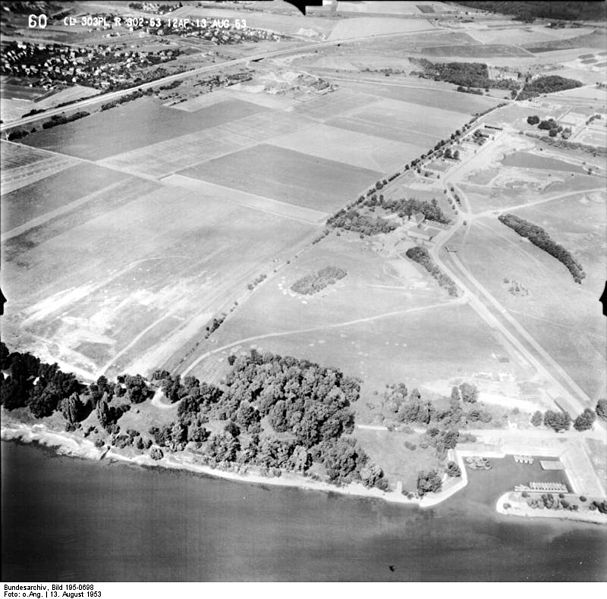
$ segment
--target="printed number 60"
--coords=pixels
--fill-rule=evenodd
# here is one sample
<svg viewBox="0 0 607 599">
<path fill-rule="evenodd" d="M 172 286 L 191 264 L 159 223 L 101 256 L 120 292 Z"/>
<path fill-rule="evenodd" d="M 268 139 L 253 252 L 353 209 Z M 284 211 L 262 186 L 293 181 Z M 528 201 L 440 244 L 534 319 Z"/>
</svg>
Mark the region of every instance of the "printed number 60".
<svg viewBox="0 0 607 599">
<path fill-rule="evenodd" d="M 43 14 L 39 15 L 34 15 L 30 14 L 28 17 L 28 28 L 37 28 L 42 29 L 46 28 L 48 20 L 47 16 Z"/>
</svg>

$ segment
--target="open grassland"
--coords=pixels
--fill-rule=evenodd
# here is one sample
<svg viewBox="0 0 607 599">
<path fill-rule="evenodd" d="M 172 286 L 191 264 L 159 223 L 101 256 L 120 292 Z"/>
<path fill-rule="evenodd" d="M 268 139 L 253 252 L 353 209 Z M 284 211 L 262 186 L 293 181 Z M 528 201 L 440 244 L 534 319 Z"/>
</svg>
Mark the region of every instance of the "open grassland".
<svg viewBox="0 0 607 599">
<path fill-rule="evenodd" d="M 235 344 L 224 352 L 218 352 L 210 357 L 211 362 L 224 358 L 231 352 L 256 346 L 261 350 L 296 356 L 339 368 L 352 375 L 361 377 L 364 382 L 361 401 L 373 404 L 379 400 L 373 391 L 381 391 L 386 383 L 405 382 L 408 387 L 431 385 L 434 381 L 447 379 L 456 375 L 469 378 L 476 372 L 510 372 L 517 366 L 512 363 L 499 363 L 498 356 L 504 356 L 504 349 L 490 328 L 465 303 L 448 301 L 440 305 L 430 304 L 418 310 L 380 317 L 350 324 L 348 320 L 334 323 L 334 327 L 318 326 L 308 320 L 301 322 L 301 328 L 313 329 L 306 332 L 293 331 L 282 334 L 269 334 L 266 320 L 249 321 L 245 337 L 239 325 L 246 316 L 247 306 L 240 310 L 234 320 L 230 319 L 219 329 L 213 347 L 221 348 L 226 344 Z M 205 366 L 203 361 L 190 371 L 195 375 Z M 351 296 L 351 302 L 366 301 L 361 297 Z M 253 334 L 256 329 L 258 337 Z"/>
<path fill-rule="evenodd" d="M 222 311 L 227 312 L 237 297 L 247 293 L 247 284 L 269 268 L 281 254 L 289 252 L 313 230 L 308 225 L 249 210 L 207 197 L 142 181 L 143 188 L 136 190 L 119 206 L 106 205 L 101 214 L 72 226 L 45 235 L 45 230 L 56 226 L 53 221 L 41 226 L 43 241 L 24 243 L 18 237 L 5 247 L 3 268 L 7 282 L 5 294 L 10 298 L 19 298 L 8 307 L 6 326 L 9 336 L 19 335 L 21 343 L 71 364 L 92 376 L 104 371 L 140 370 L 145 373 L 161 364 L 193 339 L 201 339 L 206 325 Z M 112 196 L 122 194 L 122 189 L 115 189 Z"/>
<path fill-rule="evenodd" d="M 383 98 L 419 105 L 419 110 L 426 110 L 424 120 L 431 123 L 432 119 L 429 116 L 429 110 L 437 108 L 448 111 L 469 115 L 482 112 L 497 105 L 500 101 L 495 98 L 469 94 L 453 91 L 453 86 L 445 84 L 442 89 L 435 86 L 423 87 L 415 85 L 404 85 L 383 82 L 376 85 L 371 84 L 344 82 L 343 86 L 362 93 L 368 93 Z"/>
<path fill-rule="evenodd" d="M 369 107 L 351 113 L 348 117 L 342 117 L 329 120 L 328 124 L 362 133 L 373 134 L 397 141 L 418 145 L 423 153 L 423 148 L 433 147 L 436 142 L 443 138 L 448 136 L 468 120 L 466 115 L 437 108 L 432 108 L 432 118 L 423 118 L 429 112 L 419 105 L 395 100 L 385 99 Z"/>
<path fill-rule="evenodd" d="M 267 144 L 262 144 L 185 169 L 180 174 L 274 199 L 323 211 L 330 211 L 336 209 L 378 178 L 379 172 L 368 169 L 356 168 L 341 162 L 319 158 Z"/>
<path fill-rule="evenodd" d="M 329 213 L 252 194 L 229 187 L 218 185 L 205 181 L 177 174 L 162 179 L 162 183 L 204 194 L 204 195 L 235 206 L 239 205 L 251 209 L 313 225 L 323 225 L 329 217 Z"/>
<path fill-rule="evenodd" d="M 458 255 L 474 276 L 525 328 L 539 343 L 592 398 L 601 393 L 605 384 L 604 367 L 605 355 L 604 324 L 598 301 L 604 281 L 605 231 L 604 198 L 592 201 L 581 196 L 544 205 L 516 210 L 515 214 L 543 227 L 557 243 L 564 245 L 582 265 L 588 276 L 581 285 L 575 284 L 566 268 L 558 261 L 499 223 L 496 219 L 489 217 L 474 221 Z M 527 291 L 527 295 L 513 294 L 505 280 L 519 282 Z"/>
<path fill-rule="evenodd" d="M 504 211 L 512 208 L 536 203 L 541 204 L 553 197 L 596 189 L 601 187 L 601 180 L 595 177 L 554 172 L 547 175 L 545 171 L 535 169 L 526 171 L 510 169 L 506 170 L 501 169 L 493 172 L 495 176 L 490 181 L 490 185 L 462 184 L 457 185 L 466 194 L 474 213 L 496 210 Z M 487 176 L 491 176 L 490 171 Z"/>
<path fill-rule="evenodd" d="M 513 364 L 497 362 L 505 352 L 488 327 L 460 300 L 451 300 L 428 276 L 409 261 L 392 245 L 389 250 L 378 241 L 374 252 L 369 244 L 351 237 L 349 241 L 331 235 L 306 252 L 257 290 L 215 333 L 211 342 L 182 366 L 196 376 L 212 375 L 216 381 L 224 374 L 228 354 L 253 347 L 300 357 L 339 367 L 365 381 L 365 401 L 375 402 L 373 391 L 383 389 L 386 383 L 404 381 L 412 387 L 455 376 L 469 376 L 477 371 L 512 371 Z M 328 264 L 348 271 L 346 277 L 316 295 L 303 297 L 291 292 L 290 287 L 296 280 Z M 404 241 L 403 251 L 412 244 Z"/>
<path fill-rule="evenodd" d="M 450 57 L 452 56 L 479 59 L 483 58 L 504 57 L 526 57 L 531 54 L 527 51 L 518 47 L 510 45 L 498 44 L 484 44 L 482 45 L 465 45 L 443 46 L 436 46 L 426 47 L 422 49 L 422 55 L 429 57 Z"/>
<path fill-rule="evenodd" d="M 2 195 L 2 234 L 8 232 L 48 213 L 110 186 L 125 178 L 123 174 L 90 164 L 77 164 L 11 192 Z"/>
<path fill-rule="evenodd" d="M 369 168 L 384 173 L 389 173 L 394 171 L 402 165 L 418 156 L 420 152 L 420 146 L 412 143 L 405 143 L 335 127 L 320 124 L 310 126 L 301 130 L 271 139 L 272 145 L 277 146 L 327 159 L 338 157 L 340 161 L 361 168 Z"/>
<path fill-rule="evenodd" d="M 590 32 L 585 28 L 580 31 L 581 35 L 559 39 L 546 41 L 532 42 L 525 45 L 525 49 L 535 54 L 559 50 L 569 49 L 596 48 L 603 50 L 605 41 L 604 38 L 604 31 L 597 29 Z"/>
<path fill-rule="evenodd" d="M 222 8 L 213 12 L 207 7 L 202 7 L 187 5 L 172 12 L 170 18 L 181 18 L 188 17 L 209 19 L 213 17 L 220 18 L 227 18 L 231 20 L 240 19 L 245 19 L 249 27 L 266 29 L 290 35 L 296 35 L 302 30 L 313 30 L 320 36 L 328 36 L 338 21 L 337 19 L 309 16 L 305 16 L 294 8 L 291 14 L 278 14 L 265 11 L 251 11 L 231 10 L 227 8 Z"/>
<path fill-rule="evenodd" d="M 533 44 L 543 42 L 556 42 L 589 34 L 593 32 L 592 28 L 550 29 L 540 26 L 518 25 L 513 27 L 479 29 L 471 28 L 468 32 L 473 38 L 483 44 L 492 44 L 517 45 Z"/>
<path fill-rule="evenodd" d="M 416 33 L 422 31 L 432 31 L 433 28 L 427 20 L 417 18 L 413 19 L 372 17 L 356 17 L 341 20 L 335 25 L 329 36 L 330 40 L 352 39 L 353 38 L 396 33 Z"/>
<path fill-rule="evenodd" d="M 422 48 L 435 46 L 464 45 L 479 45 L 478 42 L 463 31 L 453 31 L 435 28 L 431 31 L 427 31 L 414 33 L 404 36 L 397 36 L 364 40 L 357 43 L 356 48 L 357 53 L 364 55 L 402 56 L 404 52 L 411 53 L 418 53 Z"/>
<path fill-rule="evenodd" d="M 342 115 L 376 102 L 377 98 L 373 95 L 353 92 L 346 89 L 340 89 L 336 91 L 319 97 L 311 99 L 296 106 L 296 112 L 320 121 L 326 120 L 333 117 Z"/>
<path fill-rule="evenodd" d="M 541 154 L 528 152 L 513 152 L 505 156 L 502 161 L 502 165 L 506 167 L 516 167 L 530 169 L 535 169 L 553 171 L 563 171 L 571 173 L 585 174 L 585 170 L 581 165 L 568 162 Z"/>
<path fill-rule="evenodd" d="M 150 98 L 142 98 L 61 126 L 37 132 L 26 137 L 24 143 L 36 147 L 56 151 L 86 159 L 97 160 L 189 133 L 205 129 L 264 110 L 261 106 L 236 100 L 230 100 L 212 105 L 194 113 L 186 113 L 165 107 Z M 118 131 L 120 134 L 120 143 L 115 142 Z"/>
<path fill-rule="evenodd" d="M 414 492 L 417 487 L 417 475 L 420 470 L 430 471 L 437 468 L 439 464 L 435 448 L 431 447 L 421 448 L 419 444 L 421 435 L 414 433 L 409 434 L 402 432 L 382 430 L 373 430 L 356 428 L 354 435 L 373 461 L 382 465 L 385 475 L 394 486 L 398 481 L 402 482 L 403 490 Z M 416 449 L 410 450 L 405 443 Z"/>
<path fill-rule="evenodd" d="M 130 151 L 115 155 L 102 162 L 108 166 L 147 176 L 161 178 L 190 166 L 224 155 L 232 153 L 278 135 L 289 133 L 296 135 L 298 130 L 309 123 L 292 115 L 281 112 L 262 112 L 212 127 L 163 141 Z"/>
</svg>

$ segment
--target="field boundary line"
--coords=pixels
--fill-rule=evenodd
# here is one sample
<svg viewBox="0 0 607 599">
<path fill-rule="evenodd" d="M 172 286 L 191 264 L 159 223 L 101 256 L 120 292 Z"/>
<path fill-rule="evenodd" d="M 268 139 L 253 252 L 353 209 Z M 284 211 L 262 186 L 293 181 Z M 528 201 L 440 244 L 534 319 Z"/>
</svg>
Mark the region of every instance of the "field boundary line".
<svg viewBox="0 0 607 599">
<path fill-rule="evenodd" d="M 4 233 L 0 236 L 0 240 L 3 242 L 20 235 L 57 217 L 65 214 L 95 199 L 99 196 L 120 186 L 124 181 L 121 180 L 67 204 L 33 219 Z"/>
<path fill-rule="evenodd" d="M 323 225 L 329 217 L 328 213 L 265 197 L 211 182 L 190 177 L 176 173 L 162 178 L 159 182 L 166 185 L 209 194 L 215 190 L 221 191 L 223 197 L 235 205 L 243 206 L 252 210 L 268 213 L 280 217 L 294 220 L 311 225 Z M 262 205 L 255 204 L 260 202 Z"/>
</svg>

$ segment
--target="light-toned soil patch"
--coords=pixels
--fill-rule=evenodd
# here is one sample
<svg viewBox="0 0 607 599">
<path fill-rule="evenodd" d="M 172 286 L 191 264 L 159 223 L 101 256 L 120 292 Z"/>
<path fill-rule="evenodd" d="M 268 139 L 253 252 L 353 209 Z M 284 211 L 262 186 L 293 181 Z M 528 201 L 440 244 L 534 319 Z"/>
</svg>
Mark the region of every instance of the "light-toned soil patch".
<svg viewBox="0 0 607 599">
<path fill-rule="evenodd" d="M 362 168 L 370 168 L 380 172 L 387 173 L 396 169 L 401 165 L 411 160 L 419 155 L 419 146 L 390 140 L 372 135 L 363 134 L 325 125 L 319 124 L 300 131 L 274 138 L 270 141 L 274 145 L 328 159 L 334 159 L 338 156 L 340 161 Z"/>
<path fill-rule="evenodd" d="M 296 106 L 296 112 L 318 120 L 323 121 L 336 116 L 346 114 L 352 111 L 376 102 L 377 98 L 374 95 L 357 93 L 341 89 L 334 92 L 326 94 L 322 96 L 311 99 Z"/>
<path fill-rule="evenodd" d="M 41 236 L 48 229 L 52 234 L 31 247 L 15 240 L 15 248 L 6 247 L 3 267 L 8 285 L 2 287 L 7 297 L 20 299 L 7 309 L 3 325 L 9 333 L 17 327 L 21 334 L 23 346 L 80 367 L 95 375 L 107 368 L 109 372 L 151 369 L 161 365 L 145 358 L 153 347 L 156 360 L 159 348 L 170 357 L 192 338 L 201 337 L 209 320 L 232 305 L 235 300 L 247 292 L 247 285 L 284 252 L 288 253 L 312 231 L 308 225 L 218 201 L 202 194 L 155 186 L 149 182 L 142 182 L 157 191 L 140 192 L 133 199 L 113 210 L 107 207 L 97 217 L 53 232 L 54 222 L 42 226 Z"/>
</svg>

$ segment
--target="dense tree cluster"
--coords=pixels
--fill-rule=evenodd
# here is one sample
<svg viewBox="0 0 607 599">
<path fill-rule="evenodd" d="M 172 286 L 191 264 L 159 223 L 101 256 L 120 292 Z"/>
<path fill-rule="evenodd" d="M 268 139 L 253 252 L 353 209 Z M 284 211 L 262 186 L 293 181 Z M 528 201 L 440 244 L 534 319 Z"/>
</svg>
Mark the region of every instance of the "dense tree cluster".
<svg viewBox="0 0 607 599">
<path fill-rule="evenodd" d="M 422 471 L 418 473 L 417 488 L 418 494 L 423 497 L 427 493 L 440 491 L 442 487 L 442 482 L 437 470 L 432 470 L 430 471 Z"/>
<path fill-rule="evenodd" d="M 291 290 L 299 294 L 310 295 L 314 294 L 344 278 L 347 274 L 346 270 L 333 266 L 328 266 L 316 272 L 305 276 L 298 280 L 291 286 Z"/>
<path fill-rule="evenodd" d="M 536 427 L 541 426 L 543 422 L 543 416 L 542 412 L 538 410 L 534 412 L 531 418 L 531 424 Z"/>
<path fill-rule="evenodd" d="M 549 427 L 558 432 L 565 430 L 568 430 L 571 424 L 571 417 L 567 412 L 547 410 L 544 415 L 544 425 Z"/>
<path fill-rule="evenodd" d="M 597 416 L 603 420 L 607 420 L 607 399 L 602 399 L 597 400 L 597 404 L 595 409 Z"/>
<path fill-rule="evenodd" d="M 511 213 L 499 215 L 498 219 L 505 225 L 512 229 L 519 235 L 528 239 L 536 246 L 550 254 L 565 265 L 572 275 L 576 283 L 580 284 L 585 276 L 582 266 L 578 263 L 568 250 L 552 240 L 547 232 L 542 228 Z"/>
<path fill-rule="evenodd" d="M 491 0 L 469 0 L 456 2 L 458 4 L 490 12 L 512 15 L 527 21 L 539 18 L 570 20 L 605 20 L 605 10 L 602 2 L 590 1 L 578 1 L 574 2 L 558 0 L 549 1 L 535 0 L 531 1 Z"/>
<path fill-rule="evenodd" d="M 28 407 L 34 417 L 40 418 L 51 415 L 59 406 L 60 402 L 75 393 L 77 394 L 85 388 L 71 373 L 63 373 L 56 364 L 49 365 L 42 362 L 36 357 L 28 353 L 9 352 L 5 344 L 0 342 L 0 355 L 1 369 L 8 372 L 7 378 L 2 372 L 0 382 L 0 402 L 6 409 L 10 410 L 23 407 Z"/>
<path fill-rule="evenodd" d="M 459 387 L 461 397 L 464 402 L 473 403 L 477 402 L 479 393 L 477 387 L 471 383 L 463 382 Z"/>
<path fill-rule="evenodd" d="M 508 79 L 494 80 L 490 78 L 487 64 L 483 63 L 453 62 L 446 63 L 434 62 L 424 59 L 419 59 L 417 62 L 424 68 L 422 76 L 437 81 L 443 81 L 467 88 L 482 88 L 517 89 L 518 85 L 515 81 Z"/>
<path fill-rule="evenodd" d="M 541 76 L 533 80 L 526 83 L 519 95 L 519 99 L 522 100 L 538 96 L 538 95 L 552 93 L 580 87 L 583 85 L 580 81 L 570 79 L 557 75 L 548 75 L 546 76 Z"/>
<path fill-rule="evenodd" d="M 440 270 L 440 269 L 434 262 L 426 248 L 420 246 L 416 246 L 409 249 L 406 252 L 407 257 L 423 266 L 431 275 L 437 281 L 439 285 L 447 290 L 451 296 L 457 296 L 458 294 L 457 286 L 451 278 Z"/>
<path fill-rule="evenodd" d="M 117 99 L 107 103 L 102 104 L 100 110 L 103 111 L 111 109 L 121 104 L 129 102 L 140 98 L 146 95 L 152 95 L 154 91 L 150 88 L 144 91 L 140 89 L 128 94 L 121 96 Z"/>
<path fill-rule="evenodd" d="M 536 125 L 540 123 L 540 119 L 539 116 L 535 115 L 530 115 L 527 119 L 527 123 L 530 125 Z"/>
<path fill-rule="evenodd" d="M 357 209 L 342 209 L 333 216 L 328 219 L 327 224 L 334 228 L 340 228 L 357 232 L 365 236 L 375 235 L 382 233 L 388 233 L 394 230 L 398 227 L 397 223 L 384 218 L 361 214 Z"/>
<path fill-rule="evenodd" d="M 587 408 L 579 415 L 578 415 L 573 424 L 574 428 L 578 431 L 583 431 L 591 429 L 597 416 L 593 410 Z"/>
<path fill-rule="evenodd" d="M 373 195 L 365 200 L 364 205 L 373 208 L 378 206 L 390 213 L 395 214 L 402 218 L 410 218 L 413 214 L 418 213 L 423 214 L 425 218 L 442 224 L 447 224 L 451 221 L 445 215 L 435 199 L 429 202 L 412 198 L 410 199 L 395 199 L 389 200 Z"/>
<path fill-rule="evenodd" d="M 46 121 L 42 124 L 43 129 L 47 129 L 52 128 L 56 126 L 64 124 L 80 119 L 90 115 L 90 113 L 83 111 L 78 111 L 68 116 L 64 115 L 54 115 L 50 120 Z"/>
<path fill-rule="evenodd" d="M 227 375 L 224 389 L 199 381 L 194 377 L 174 378 L 161 371 L 154 373 L 155 378 L 168 385 L 170 396 L 179 398 L 178 419 L 171 425 L 151 428 L 149 432 L 157 445 L 175 451 L 184 449 L 188 443 L 194 443 L 206 460 L 213 466 L 254 465 L 279 475 L 285 469 L 305 474 L 315 463 L 323 466 L 330 481 L 340 485 L 357 480 L 367 485 L 388 488 L 381 468 L 371 462 L 353 438 L 347 435 L 353 431 L 354 416 L 349 406 L 359 398 L 360 383 L 335 369 L 325 368 L 311 362 L 252 350 L 250 354 L 230 357 L 231 370 Z M 208 421 L 226 421 L 223 431 L 212 433 L 204 426 Z"/>
</svg>

